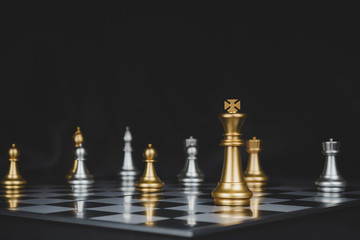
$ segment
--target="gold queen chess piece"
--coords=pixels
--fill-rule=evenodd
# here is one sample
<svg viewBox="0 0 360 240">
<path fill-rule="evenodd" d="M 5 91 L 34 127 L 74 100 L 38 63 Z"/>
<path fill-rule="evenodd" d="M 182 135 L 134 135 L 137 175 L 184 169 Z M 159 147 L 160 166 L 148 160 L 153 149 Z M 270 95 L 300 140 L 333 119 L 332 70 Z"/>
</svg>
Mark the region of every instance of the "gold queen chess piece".
<svg viewBox="0 0 360 240">
<path fill-rule="evenodd" d="M 220 205 L 228 205 L 232 206 L 237 205 L 249 205 L 252 194 L 245 181 L 242 169 L 241 162 L 240 147 L 244 145 L 244 142 L 241 138 L 240 130 L 246 118 L 246 114 L 237 112 L 240 110 L 240 101 L 237 99 L 229 99 L 224 103 L 224 107 L 227 112 L 219 115 L 219 118 L 225 130 L 224 138 L 221 142 L 220 145 L 224 147 L 224 160 L 222 174 L 219 182 L 216 188 L 212 192 L 212 196 L 214 199 L 214 203 Z"/>
<path fill-rule="evenodd" d="M 249 159 L 247 167 L 244 173 L 245 181 L 246 181 L 249 188 L 253 191 L 261 191 L 262 189 L 266 184 L 268 180 L 268 178 L 260 166 L 259 153 L 261 149 L 261 143 L 260 139 L 256 139 L 256 136 L 251 139 L 246 141 L 246 150 L 249 154 Z"/>
<path fill-rule="evenodd" d="M 75 133 L 73 137 L 75 145 L 75 152 L 74 150 L 75 157 L 73 167 L 70 172 L 66 177 L 68 181 L 68 182 L 76 187 L 81 187 L 89 185 L 93 183 L 94 182 L 92 174 L 90 173 L 85 164 L 86 158 L 86 151 L 84 147 L 83 146 L 84 142 L 84 138 L 81 132 L 80 127 L 77 127 L 77 131 Z"/>
<path fill-rule="evenodd" d="M 154 162 L 156 162 L 157 153 L 155 149 L 155 148 L 152 147 L 152 144 L 148 144 L 148 146 L 145 150 L 143 154 L 143 155 L 145 159 L 142 161 L 146 162 L 146 164 L 144 172 L 140 179 L 135 185 L 137 190 L 142 192 L 145 193 L 156 192 L 161 191 L 164 186 L 164 184 L 159 178 L 156 173 L 154 165 Z"/>
<path fill-rule="evenodd" d="M 1 182 L 6 189 L 13 189 L 22 188 L 26 183 L 26 182 L 20 174 L 17 167 L 18 158 L 20 154 L 18 149 L 16 148 L 15 144 L 12 144 L 11 148 L 9 150 L 9 156 L 10 166 L 8 174 L 5 177 Z"/>
</svg>

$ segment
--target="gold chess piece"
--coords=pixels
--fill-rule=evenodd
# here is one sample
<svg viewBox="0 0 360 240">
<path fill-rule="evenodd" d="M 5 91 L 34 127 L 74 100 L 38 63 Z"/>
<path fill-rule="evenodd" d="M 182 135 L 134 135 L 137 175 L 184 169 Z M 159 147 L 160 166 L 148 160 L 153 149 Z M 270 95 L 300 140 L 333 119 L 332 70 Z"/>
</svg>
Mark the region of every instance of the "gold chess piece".
<svg viewBox="0 0 360 240">
<path fill-rule="evenodd" d="M 135 185 L 137 189 L 138 190 L 142 192 L 156 192 L 161 191 L 164 186 L 164 184 L 159 178 L 156 173 L 154 166 L 154 162 L 156 162 L 155 158 L 157 157 L 157 153 L 155 149 L 152 146 L 152 144 L 148 144 L 148 146 L 145 150 L 143 154 L 146 164 L 144 172 L 140 179 Z"/>
<path fill-rule="evenodd" d="M 86 150 L 83 145 L 84 143 L 84 138 L 80 129 L 80 127 L 77 127 L 77 131 L 75 133 L 73 137 L 75 145 L 75 152 L 74 150 L 75 157 L 73 167 L 70 171 L 66 177 L 69 183 L 74 185 L 75 186 L 83 186 L 92 184 L 94 182 L 93 177 L 93 176 L 89 171 L 86 166 L 85 161 L 86 163 Z"/>
<path fill-rule="evenodd" d="M 26 183 L 26 182 L 20 174 L 17 167 L 17 163 L 19 155 L 19 151 L 15 146 L 15 144 L 12 144 L 11 148 L 9 150 L 9 156 L 10 166 L 8 174 L 4 178 L 1 183 L 3 184 L 6 189 L 14 189 L 23 187 Z"/>
<path fill-rule="evenodd" d="M 232 206 L 237 205 L 249 205 L 252 194 L 247 185 L 244 179 L 241 163 L 240 151 L 240 147 L 244 145 L 244 142 L 241 138 L 240 130 L 246 117 L 246 114 L 237 112 L 240 108 L 240 101 L 236 99 L 229 99 L 224 103 L 226 112 L 219 115 L 219 118 L 225 130 L 224 138 L 221 142 L 220 145 L 225 147 L 224 156 L 224 160 L 222 174 L 219 182 L 216 188 L 212 192 L 212 196 L 214 199 L 214 203 L 220 205 L 228 205 Z"/>
<path fill-rule="evenodd" d="M 262 189 L 266 184 L 268 180 L 268 178 L 261 168 L 259 158 L 259 153 L 261 149 L 261 143 L 260 139 L 256 139 L 256 137 L 253 137 L 253 138 L 247 141 L 246 142 L 246 149 L 249 154 L 249 159 L 247 167 L 244 173 L 245 179 L 247 183 L 249 188 L 253 191 L 261 191 Z"/>
</svg>

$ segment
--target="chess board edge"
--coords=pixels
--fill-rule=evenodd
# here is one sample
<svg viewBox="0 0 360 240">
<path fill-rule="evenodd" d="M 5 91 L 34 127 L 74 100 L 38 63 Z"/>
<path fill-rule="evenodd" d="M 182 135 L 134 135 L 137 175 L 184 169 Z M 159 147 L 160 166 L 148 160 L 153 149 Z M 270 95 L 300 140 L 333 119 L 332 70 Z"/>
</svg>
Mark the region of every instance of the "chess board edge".
<svg viewBox="0 0 360 240">
<path fill-rule="evenodd" d="M 276 214 L 276 217 L 272 216 L 265 216 L 260 219 L 252 219 L 238 224 L 202 226 L 191 229 L 183 230 L 185 229 L 176 229 L 157 226 L 156 228 L 145 226 L 103 221 L 99 221 L 88 219 L 81 219 L 56 216 L 48 216 L 44 214 L 31 213 L 27 212 L 11 212 L 6 210 L 0 209 L 0 215 L 4 216 L 8 216 L 31 220 L 32 219 L 43 221 L 47 221 L 55 223 L 76 224 L 84 226 L 125 231 L 138 232 L 180 237 L 190 238 L 204 236 L 211 234 L 219 233 L 227 231 L 240 229 L 248 227 L 258 226 L 263 224 L 301 217 L 314 215 L 320 213 L 328 212 L 349 207 L 360 206 L 360 199 L 326 206 L 322 206 L 290 212 L 285 212 Z"/>
</svg>

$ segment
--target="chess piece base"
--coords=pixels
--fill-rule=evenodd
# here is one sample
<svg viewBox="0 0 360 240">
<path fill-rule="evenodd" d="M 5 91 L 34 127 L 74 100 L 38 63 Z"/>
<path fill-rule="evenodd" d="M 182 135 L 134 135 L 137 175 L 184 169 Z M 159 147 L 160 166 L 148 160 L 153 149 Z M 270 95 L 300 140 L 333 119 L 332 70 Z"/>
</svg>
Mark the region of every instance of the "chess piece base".
<svg viewBox="0 0 360 240">
<path fill-rule="evenodd" d="M 317 190 L 322 192 L 326 192 L 333 193 L 346 191 L 345 190 L 346 185 L 347 185 L 345 180 L 328 180 L 320 179 L 315 182 L 315 183 L 317 187 Z"/>
<path fill-rule="evenodd" d="M 225 205 L 236 206 L 249 205 L 250 203 L 250 198 L 251 198 L 253 194 L 252 193 L 248 188 L 245 182 L 235 183 L 227 183 L 221 182 L 223 183 L 218 183 L 218 184 L 215 190 L 211 193 L 213 198 L 214 198 L 214 203 L 218 205 Z"/>
<path fill-rule="evenodd" d="M 4 179 L 1 183 L 5 189 L 16 189 L 23 188 L 25 186 L 26 182 L 24 179 Z"/>
<path fill-rule="evenodd" d="M 137 190 L 146 193 L 157 192 L 162 191 L 164 184 L 165 183 L 160 182 L 156 182 L 150 183 L 152 182 L 141 182 L 141 179 L 139 182 L 135 184 Z"/>
<path fill-rule="evenodd" d="M 193 178 L 189 177 L 191 178 L 187 177 L 189 178 L 179 178 L 179 180 L 180 184 L 186 187 L 195 187 L 200 186 L 203 182 L 203 178 L 197 177 Z"/>
<path fill-rule="evenodd" d="M 124 181 L 133 181 L 137 178 L 138 174 L 138 171 L 134 170 L 124 170 L 120 171 L 118 175 L 121 180 Z"/>
</svg>

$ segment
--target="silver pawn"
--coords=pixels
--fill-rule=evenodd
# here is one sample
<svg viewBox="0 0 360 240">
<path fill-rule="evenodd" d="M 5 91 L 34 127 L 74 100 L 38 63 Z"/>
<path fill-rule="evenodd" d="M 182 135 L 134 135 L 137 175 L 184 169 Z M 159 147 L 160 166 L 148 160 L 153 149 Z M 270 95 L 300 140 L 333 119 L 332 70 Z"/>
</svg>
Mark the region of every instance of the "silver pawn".
<svg viewBox="0 0 360 240">
<path fill-rule="evenodd" d="M 189 186 L 199 186 L 203 181 L 203 175 L 199 169 L 197 163 L 197 158 L 196 156 L 198 152 L 197 149 L 197 139 L 196 139 L 191 136 L 187 139 L 185 141 L 185 146 L 187 155 L 187 159 L 184 167 L 180 173 L 178 175 L 178 179 L 181 184 L 188 187 Z"/>
<path fill-rule="evenodd" d="M 124 137 L 125 144 L 124 149 L 124 159 L 122 168 L 119 174 L 120 177 L 123 182 L 130 182 L 135 181 L 139 173 L 137 169 L 135 167 L 133 163 L 132 154 L 132 149 L 131 145 L 132 137 L 129 127 L 127 125 Z"/>
<path fill-rule="evenodd" d="M 86 167 L 85 163 L 86 159 L 86 151 L 81 142 L 77 145 L 79 146 L 75 148 L 75 160 L 74 167 L 71 173 L 68 177 L 68 182 L 73 185 L 74 188 L 82 188 L 95 182 L 92 175 Z"/>
<path fill-rule="evenodd" d="M 344 191 L 346 186 L 346 182 L 340 174 L 337 168 L 336 163 L 336 156 L 338 155 L 340 142 L 331 140 L 322 142 L 323 153 L 325 156 L 325 165 L 322 173 L 318 180 L 314 183 L 317 187 L 318 191 L 327 192 L 340 192 Z"/>
</svg>

